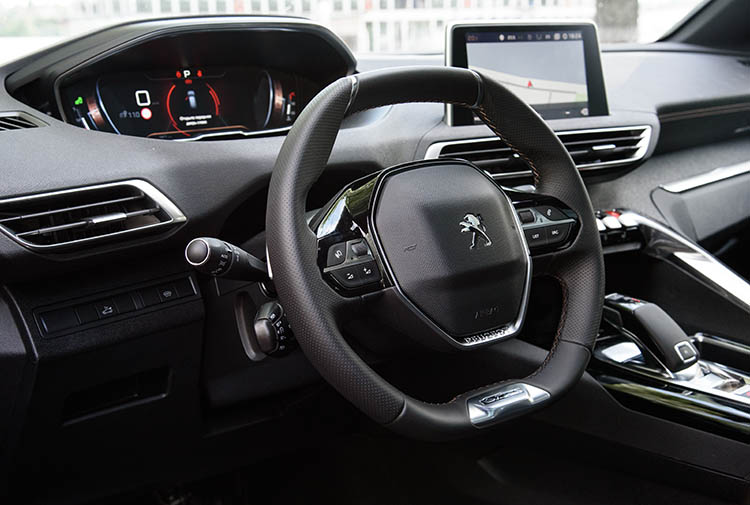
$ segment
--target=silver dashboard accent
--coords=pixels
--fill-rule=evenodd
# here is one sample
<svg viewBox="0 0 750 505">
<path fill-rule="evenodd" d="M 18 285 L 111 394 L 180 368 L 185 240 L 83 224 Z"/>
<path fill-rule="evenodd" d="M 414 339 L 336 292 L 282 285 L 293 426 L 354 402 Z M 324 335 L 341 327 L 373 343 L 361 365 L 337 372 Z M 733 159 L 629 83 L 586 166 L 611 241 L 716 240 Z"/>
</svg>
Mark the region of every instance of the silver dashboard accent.
<svg viewBox="0 0 750 505">
<path fill-rule="evenodd" d="M 8 198 L 0 200 L 0 207 L 20 202 L 26 202 L 79 193 L 83 193 L 93 190 L 127 186 L 134 187 L 150 198 L 169 216 L 169 220 L 102 235 L 84 238 L 56 244 L 36 244 L 28 241 L 18 236 L 10 229 L 0 223 L 0 230 L 17 242 L 31 250 L 47 251 L 109 240 L 113 238 L 124 237 L 147 230 L 170 227 L 174 225 L 186 222 L 187 218 L 177 206 L 162 193 L 147 181 L 139 179 L 132 179 L 123 181 L 47 192 Z"/>
<path fill-rule="evenodd" d="M 750 173 L 750 161 L 744 162 L 724 167 L 720 167 L 705 173 L 681 180 L 659 186 L 666 191 L 677 194 L 682 193 L 744 174 Z"/>
<path fill-rule="evenodd" d="M 467 406 L 470 420 L 473 425 L 478 426 L 485 425 L 501 417 L 520 412 L 551 397 L 550 393 L 538 387 L 524 383 L 511 383 L 503 386 L 495 390 L 467 399 Z"/>
<path fill-rule="evenodd" d="M 646 241 L 644 252 L 655 257 L 673 261 L 709 285 L 715 288 L 718 292 L 740 304 L 746 310 L 750 311 L 750 283 L 715 258 L 708 252 L 688 239 L 671 229 L 653 220 L 631 211 L 623 211 L 621 216 L 630 222 L 637 223 Z"/>
<path fill-rule="evenodd" d="M 555 133 L 563 144 L 566 136 L 581 134 L 616 132 L 638 129 L 642 129 L 635 153 L 630 157 L 619 160 L 615 160 L 600 162 L 575 164 L 577 168 L 582 171 L 595 170 L 603 168 L 609 168 L 631 164 L 640 161 L 646 154 L 650 146 L 652 127 L 648 125 L 632 125 L 634 126 L 613 127 L 560 131 Z M 497 136 L 443 141 L 430 144 L 425 153 L 424 159 L 438 159 L 443 149 L 447 146 L 459 145 L 473 143 L 491 142 L 500 140 Z M 494 173 L 490 175 L 496 179 L 504 179 L 532 174 L 530 170 L 502 173 Z M 606 138 L 601 140 L 606 143 Z M 601 147 L 600 144 L 593 147 Z M 448 108 L 449 113 L 452 108 Z"/>
</svg>

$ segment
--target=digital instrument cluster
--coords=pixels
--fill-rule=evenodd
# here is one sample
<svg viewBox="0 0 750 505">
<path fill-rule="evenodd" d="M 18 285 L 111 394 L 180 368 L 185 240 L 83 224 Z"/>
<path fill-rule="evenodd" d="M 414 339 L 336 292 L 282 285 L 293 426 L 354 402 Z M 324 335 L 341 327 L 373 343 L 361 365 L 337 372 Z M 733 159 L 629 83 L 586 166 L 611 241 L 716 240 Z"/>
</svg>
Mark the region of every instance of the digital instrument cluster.
<svg viewBox="0 0 750 505">
<path fill-rule="evenodd" d="M 317 91 L 312 83 L 300 77 L 277 71 L 248 66 L 195 66 L 154 71 L 129 72 L 105 74 L 73 83 L 60 90 L 61 109 L 67 121 L 87 129 L 148 138 L 179 140 L 193 140 L 242 136 L 273 132 L 291 125 L 307 99 Z"/>
</svg>

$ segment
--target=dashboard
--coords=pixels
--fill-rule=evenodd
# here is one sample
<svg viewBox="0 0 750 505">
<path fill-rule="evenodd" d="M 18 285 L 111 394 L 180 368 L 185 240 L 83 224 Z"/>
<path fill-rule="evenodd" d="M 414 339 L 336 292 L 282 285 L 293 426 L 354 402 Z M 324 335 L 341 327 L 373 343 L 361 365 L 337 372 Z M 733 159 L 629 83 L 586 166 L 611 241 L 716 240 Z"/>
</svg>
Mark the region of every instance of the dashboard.
<svg viewBox="0 0 750 505">
<path fill-rule="evenodd" d="M 78 481 L 87 474 L 93 490 L 158 477 L 176 465 L 217 468 L 227 452 L 248 447 L 235 438 L 238 424 L 248 425 L 296 405 L 301 385 L 318 380 L 301 353 L 249 365 L 237 334 L 235 295 L 246 288 L 227 282 L 204 282 L 188 270 L 183 257 L 185 244 L 197 236 L 219 237 L 263 256 L 267 186 L 286 132 L 319 90 L 344 75 L 401 65 L 444 65 L 443 55 L 363 55 L 357 61 L 341 39 L 322 26 L 301 19 L 230 16 L 143 21 L 107 28 L 0 67 L 0 118 L 14 114 L 34 127 L 0 132 L 4 179 L 0 189 L 0 221 L 7 218 L 11 204 L 33 216 L 22 231 L 31 243 L 31 223 L 50 229 L 61 224 L 41 215 L 58 202 L 61 218 L 84 216 L 90 206 L 106 203 L 100 230 L 113 231 L 110 239 L 95 242 L 92 229 L 66 231 L 78 249 L 31 248 L 0 232 L 0 268 L 4 293 L 0 306 L 1 333 L 18 348 L 0 356 L 8 373 L 0 388 L 0 425 L 23 451 L 29 481 L 18 480 L 19 488 L 48 492 Z M 603 51 L 601 60 L 610 114 L 548 120 L 566 146 L 593 146 L 581 155 L 581 165 L 605 164 L 604 157 L 639 152 L 637 160 L 581 171 L 595 208 L 625 207 L 658 217 L 649 193 L 654 187 L 750 159 L 748 126 L 750 67 L 738 61 L 738 56 L 656 44 L 651 48 Z M 309 195 L 309 210 L 320 207 L 348 182 L 387 167 L 421 158 L 469 152 L 492 172 L 502 169 L 495 159 L 506 151 L 484 124 L 449 125 L 442 104 L 411 103 L 358 113 L 344 121 L 325 173 Z M 178 294 L 188 276 L 196 289 L 190 294 L 97 321 L 58 338 L 47 338 L 35 323 L 36 312 L 71 305 L 86 307 L 124 294 L 146 292 L 155 300 L 173 284 Z M 273 452 L 283 443 L 306 443 L 307 431 L 280 428 L 257 438 Z M 505 186 L 531 182 L 509 155 Z M 112 401 L 140 394 L 138 407 L 112 405 Z M 40 488 L 34 479 L 45 472 L 56 477 Z M 295 399 L 276 402 L 273 395 L 292 391 Z M 92 433 L 101 434 L 100 445 L 87 444 Z M 159 457 L 143 457 L 152 446 L 160 450 Z M 379 342 L 382 333 L 374 327 L 372 342 Z M 17 412 L 29 412 L 27 419 L 17 419 Z M 15 392 L 23 382 L 29 391 Z"/>
<path fill-rule="evenodd" d="M 247 135 L 280 130 L 292 125 L 298 112 L 317 90 L 316 85 L 309 80 L 296 75 L 271 69 L 248 66 L 207 66 L 134 71 L 96 76 L 67 85 L 61 89 L 61 113 L 68 122 L 87 129 L 141 137 L 175 140 L 192 140 Z"/>
</svg>

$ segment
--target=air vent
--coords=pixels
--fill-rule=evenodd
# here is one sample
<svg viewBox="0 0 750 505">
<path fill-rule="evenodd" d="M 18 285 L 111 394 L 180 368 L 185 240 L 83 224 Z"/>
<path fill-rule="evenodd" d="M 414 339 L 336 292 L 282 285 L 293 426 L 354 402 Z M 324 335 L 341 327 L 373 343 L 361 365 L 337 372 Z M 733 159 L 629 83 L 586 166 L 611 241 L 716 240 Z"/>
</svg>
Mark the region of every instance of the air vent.
<svg viewBox="0 0 750 505">
<path fill-rule="evenodd" d="M 121 182 L 32 195 L 0 200 L 0 229 L 26 247 L 37 250 L 74 249 L 101 242 L 127 239 L 140 234 L 162 232 L 187 220 L 177 207 L 149 183 L 141 180 L 130 180 Z"/>
<path fill-rule="evenodd" d="M 12 130 L 18 130 L 22 129 L 35 128 L 43 125 L 44 124 L 24 113 L 18 112 L 0 112 L 0 132 Z"/>
<path fill-rule="evenodd" d="M 651 126 L 626 127 L 563 131 L 556 133 L 580 170 L 589 170 L 630 165 L 642 159 L 649 147 Z M 502 141 L 497 137 L 433 143 L 427 150 L 425 159 L 444 158 L 457 158 L 469 161 L 498 178 L 506 178 L 530 175 L 529 166 Z"/>
</svg>

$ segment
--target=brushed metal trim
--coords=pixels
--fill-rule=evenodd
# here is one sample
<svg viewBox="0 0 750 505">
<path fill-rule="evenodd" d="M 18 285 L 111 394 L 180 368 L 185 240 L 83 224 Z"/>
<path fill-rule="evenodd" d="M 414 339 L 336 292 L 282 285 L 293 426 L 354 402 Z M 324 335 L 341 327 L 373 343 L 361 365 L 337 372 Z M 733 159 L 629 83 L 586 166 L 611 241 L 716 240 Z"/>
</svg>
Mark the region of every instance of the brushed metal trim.
<svg viewBox="0 0 750 505">
<path fill-rule="evenodd" d="M 664 190 L 675 194 L 679 194 L 744 174 L 750 173 L 750 161 L 744 162 L 714 169 L 708 172 L 675 182 L 664 184 L 660 186 Z"/>
<path fill-rule="evenodd" d="M 473 397 L 467 400 L 467 407 L 471 423 L 478 427 L 491 423 L 506 415 L 523 411 L 540 402 L 548 400 L 551 396 L 548 391 L 532 385 L 521 382 L 515 382 Z"/>
</svg>

